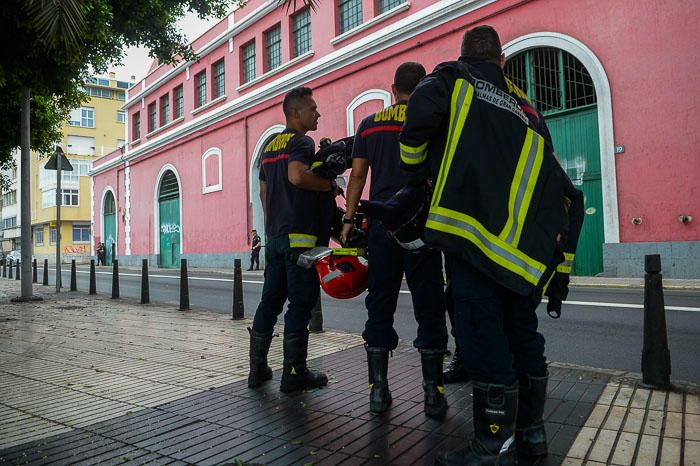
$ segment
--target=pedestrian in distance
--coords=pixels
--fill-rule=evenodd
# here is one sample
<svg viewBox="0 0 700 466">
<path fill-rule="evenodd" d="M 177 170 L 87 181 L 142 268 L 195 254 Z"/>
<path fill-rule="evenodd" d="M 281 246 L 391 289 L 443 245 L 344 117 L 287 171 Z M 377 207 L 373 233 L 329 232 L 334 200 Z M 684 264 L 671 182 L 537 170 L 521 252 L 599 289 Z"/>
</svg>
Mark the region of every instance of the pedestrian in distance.
<svg viewBox="0 0 700 466">
<path fill-rule="evenodd" d="M 250 265 L 248 271 L 252 271 L 255 264 L 255 270 L 259 270 L 259 255 L 262 244 L 261 239 L 256 230 L 254 228 L 251 232 L 252 236 L 251 243 L 251 250 Z"/>
<path fill-rule="evenodd" d="M 103 265 L 107 265 L 105 264 L 106 256 L 106 248 L 104 243 L 100 242 L 97 249 L 97 264 L 98 266 Z"/>
<path fill-rule="evenodd" d="M 309 335 L 308 328 L 311 312 L 319 296 L 319 283 L 315 270 L 296 265 L 300 254 L 314 247 L 328 245 L 334 202 L 339 189 L 335 182 L 321 177 L 309 170 L 314 153 L 315 143 L 306 133 L 317 129 L 319 114 L 311 89 L 300 86 L 288 92 L 284 98 L 283 109 L 287 127 L 266 145 L 262 155 L 260 175 L 260 194 L 265 216 L 266 245 L 265 254 L 266 268 L 261 300 L 255 314 L 250 334 L 250 369 L 248 381 L 249 387 L 257 387 L 272 377 L 272 371 L 266 361 L 276 320 L 282 312 L 285 301 L 289 302 L 284 318 L 283 371 L 280 387 L 281 391 L 288 392 L 320 387 L 327 384 L 327 376 L 320 372 L 310 370 L 306 363 Z M 324 218 L 319 212 L 328 212 L 328 218 Z"/>
<path fill-rule="evenodd" d="M 366 346 L 370 392 L 370 412 L 379 413 L 386 412 L 392 402 L 388 379 L 388 354 L 398 346 L 398 336 L 392 325 L 404 273 L 410 291 L 418 328 L 414 346 L 420 351 L 423 379 L 425 414 L 431 417 L 442 417 L 446 411 L 442 368 L 447 340 L 445 317 L 445 302 L 441 252 L 426 248 L 411 250 L 405 249 L 387 235 L 377 220 L 371 218 L 368 237 L 368 264 L 369 270 L 368 295 L 365 301 L 368 315 L 363 334 Z M 409 95 L 425 75 L 425 68 L 420 63 L 406 62 L 397 67 L 391 88 L 395 100 L 394 104 L 367 117 L 360 123 L 354 140 L 351 172 L 347 192 L 346 212 L 340 240 L 346 239 L 353 226 L 361 195 L 366 183 L 368 171 L 371 167 L 370 202 L 386 202 L 406 184 L 406 178 L 400 171 L 399 134 L 404 122 Z"/>
<path fill-rule="evenodd" d="M 449 265 L 452 297 L 454 302 L 457 340 L 468 372 L 473 381 L 473 411 L 474 437 L 460 449 L 439 454 L 435 465 L 517 465 L 517 455 L 538 456 L 547 454 L 547 441 L 542 419 L 548 374 L 544 352 L 544 337 L 539 333 L 535 311 L 548 284 L 557 284 L 558 267 L 566 258 L 572 260 L 582 220 L 582 200 L 557 161 L 544 120 L 521 91 L 503 76 L 504 57 L 498 33 L 490 26 L 479 26 L 464 33 L 460 59 L 440 64 L 418 86 L 409 100 L 405 124 L 400 138 L 402 167 L 412 183 L 424 183 L 431 178 L 433 191 L 424 231 L 425 241 L 444 250 Z"/>
</svg>

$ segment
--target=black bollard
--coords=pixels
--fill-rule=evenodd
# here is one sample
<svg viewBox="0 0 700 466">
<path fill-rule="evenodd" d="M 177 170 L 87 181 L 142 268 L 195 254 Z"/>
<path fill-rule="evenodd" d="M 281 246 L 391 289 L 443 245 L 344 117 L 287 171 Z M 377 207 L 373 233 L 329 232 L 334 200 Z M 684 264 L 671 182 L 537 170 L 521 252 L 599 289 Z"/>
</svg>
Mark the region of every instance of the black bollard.
<svg viewBox="0 0 700 466">
<path fill-rule="evenodd" d="M 42 284 L 46 286 L 50 285 L 49 284 L 48 273 L 48 259 L 44 259 L 43 272 L 43 279 Z"/>
<path fill-rule="evenodd" d="M 90 275 L 89 294 L 91 295 L 95 295 L 96 293 L 96 283 L 95 264 L 95 260 L 91 258 L 90 263 Z"/>
<path fill-rule="evenodd" d="M 233 293 L 232 320 L 239 320 L 244 319 L 244 306 L 242 286 L 242 276 L 241 259 L 234 259 Z"/>
<path fill-rule="evenodd" d="M 38 283 L 37 262 L 36 258 L 34 258 L 32 264 L 32 283 Z"/>
<path fill-rule="evenodd" d="M 670 354 L 667 342 L 667 333 L 661 269 L 660 254 L 645 255 L 644 319 L 644 340 L 642 358 L 642 372 L 643 376 L 642 385 L 650 388 L 663 389 L 671 389 L 670 378 L 671 367 Z"/>
<path fill-rule="evenodd" d="M 311 312 L 311 318 L 309 324 L 309 331 L 313 333 L 320 333 L 324 332 L 323 327 L 323 320 L 321 300 L 319 292 L 316 304 Z"/>
<path fill-rule="evenodd" d="M 189 297 L 188 277 L 187 272 L 187 259 L 181 259 L 181 266 L 180 289 L 180 310 L 190 310 Z"/>
<path fill-rule="evenodd" d="M 141 299 L 140 304 L 149 304 L 150 302 L 149 277 L 148 279 L 148 260 L 143 258 L 142 263 L 141 290 Z"/>
<path fill-rule="evenodd" d="M 20 270 L 20 263 L 19 259 L 16 263 L 15 278 L 16 280 L 20 280 L 21 271 Z"/>
<path fill-rule="evenodd" d="M 7 263 L 5 260 L 3 263 L 2 273 L 2 277 L 5 278 L 7 277 Z"/>
<path fill-rule="evenodd" d="M 77 276 L 76 265 L 76 261 L 74 258 L 71 262 L 71 278 L 70 291 L 77 291 Z"/>
<path fill-rule="evenodd" d="M 118 260 L 114 258 L 113 262 L 112 283 L 112 299 L 119 299 L 120 295 L 119 290 L 119 283 L 118 264 Z"/>
<path fill-rule="evenodd" d="M 12 279 L 13 277 L 13 262 L 11 259 L 9 262 L 9 266 L 8 279 Z"/>
</svg>

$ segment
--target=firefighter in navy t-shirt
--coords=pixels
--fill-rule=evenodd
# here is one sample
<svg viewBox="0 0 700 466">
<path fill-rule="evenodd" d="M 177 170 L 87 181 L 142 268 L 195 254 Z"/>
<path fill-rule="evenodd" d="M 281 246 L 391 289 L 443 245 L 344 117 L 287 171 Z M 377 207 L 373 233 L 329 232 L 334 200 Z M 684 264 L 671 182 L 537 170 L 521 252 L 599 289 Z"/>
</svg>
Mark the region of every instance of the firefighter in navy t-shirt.
<svg viewBox="0 0 700 466">
<path fill-rule="evenodd" d="M 327 375 L 307 369 L 308 324 L 319 295 L 319 285 L 314 269 L 304 269 L 296 264 L 300 252 L 328 242 L 330 221 L 319 217 L 319 213 L 325 211 L 322 206 L 333 200 L 338 191 L 336 184 L 309 171 L 315 147 L 313 141 L 306 133 L 317 129 L 319 113 L 310 88 L 300 87 L 288 92 L 284 99 L 283 108 L 286 120 L 286 129 L 268 143 L 262 155 L 260 173 L 260 194 L 264 210 L 267 241 L 265 279 L 260 303 L 256 311 L 250 335 L 250 370 L 248 382 L 250 387 L 257 387 L 273 376 L 267 360 L 275 323 L 282 312 L 285 301 L 289 300 L 285 320 L 283 350 L 283 372 L 280 389 L 286 392 L 320 387 L 327 383 Z"/>
<path fill-rule="evenodd" d="M 392 402 L 387 379 L 388 354 L 398 346 L 398 336 L 393 327 L 393 319 L 404 272 L 412 297 L 415 317 L 418 323 L 417 337 L 413 344 L 421 353 L 425 395 L 425 414 L 432 417 L 442 416 L 446 409 L 443 382 L 442 364 L 447 342 L 444 287 L 440 251 L 428 249 L 410 251 L 402 248 L 387 236 L 377 221 L 371 221 L 368 238 L 369 281 L 366 302 L 368 317 L 363 335 L 366 344 L 370 389 L 370 411 L 377 413 L 385 412 Z M 368 170 L 371 166 L 370 201 L 387 201 L 407 183 L 400 169 L 399 135 L 405 118 L 408 97 L 425 74 L 423 66 L 418 63 L 409 62 L 400 65 L 396 71 L 392 88 L 396 103 L 364 119 L 357 130 L 353 150 L 353 162 L 347 194 L 347 210 L 341 237 L 346 237 L 352 226 L 352 220 L 365 184 Z"/>
</svg>

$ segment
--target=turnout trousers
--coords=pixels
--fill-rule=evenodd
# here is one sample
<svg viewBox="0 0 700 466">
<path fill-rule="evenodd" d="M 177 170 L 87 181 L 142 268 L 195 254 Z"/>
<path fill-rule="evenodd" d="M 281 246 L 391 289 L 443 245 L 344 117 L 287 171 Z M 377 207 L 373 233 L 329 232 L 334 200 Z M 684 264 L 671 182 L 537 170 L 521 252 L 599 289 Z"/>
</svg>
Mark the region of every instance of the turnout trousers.
<svg viewBox="0 0 700 466">
<path fill-rule="evenodd" d="M 368 295 L 365 301 L 369 316 L 362 335 L 368 347 L 377 347 L 392 350 L 396 348 L 398 343 L 398 336 L 393 327 L 395 311 L 404 273 L 412 299 L 415 318 L 418 324 L 417 335 L 413 345 L 419 349 L 445 349 L 447 342 L 445 315 L 446 309 L 441 255 L 439 251 L 426 249 L 418 252 L 412 252 L 402 248 L 386 235 L 378 222 L 371 222 L 368 237 L 369 262 Z"/>
<path fill-rule="evenodd" d="M 268 239 L 265 254 L 266 267 L 264 274 L 264 282 L 261 299 L 255 314 L 253 322 L 253 331 L 258 334 L 267 336 L 272 333 L 278 317 L 282 313 L 285 300 L 290 300 L 284 318 L 284 334 L 306 332 L 311 315 L 311 310 L 315 305 L 319 296 L 319 285 L 315 269 L 304 269 L 296 264 L 298 256 L 290 248 L 288 235 L 281 235 Z"/>
<path fill-rule="evenodd" d="M 454 301 L 457 339 L 468 371 L 473 380 L 484 383 L 510 385 L 516 381 L 517 375 L 528 375 L 532 377 L 542 377 L 546 375 L 546 363 L 544 355 L 545 339 L 537 330 L 538 322 L 535 311 L 541 300 L 541 296 L 522 296 L 500 285 L 490 278 L 456 255 L 448 255 L 451 278 L 451 292 Z"/>
</svg>

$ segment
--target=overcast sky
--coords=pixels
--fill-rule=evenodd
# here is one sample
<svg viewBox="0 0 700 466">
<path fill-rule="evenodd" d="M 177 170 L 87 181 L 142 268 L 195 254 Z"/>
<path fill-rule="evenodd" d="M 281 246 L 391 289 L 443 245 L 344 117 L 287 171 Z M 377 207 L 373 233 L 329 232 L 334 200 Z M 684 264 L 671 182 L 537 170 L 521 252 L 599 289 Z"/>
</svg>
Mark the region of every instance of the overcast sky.
<svg viewBox="0 0 700 466">
<path fill-rule="evenodd" d="M 131 81 L 131 75 L 135 76 L 135 81 L 138 82 L 146 75 L 153 58 L 148 57 L 148 50 L 143 48 L 136 48 L 132 47 L 128 49 L 122 66 L 114 67 L 110 70 L 115 72 L 118 80 Z M 189 13 L 178 23 L 190 42 L 201 35 L 209 28 L 218 22 L 220 19 L 201 20 L 193 13 Z"/>
</svg>

